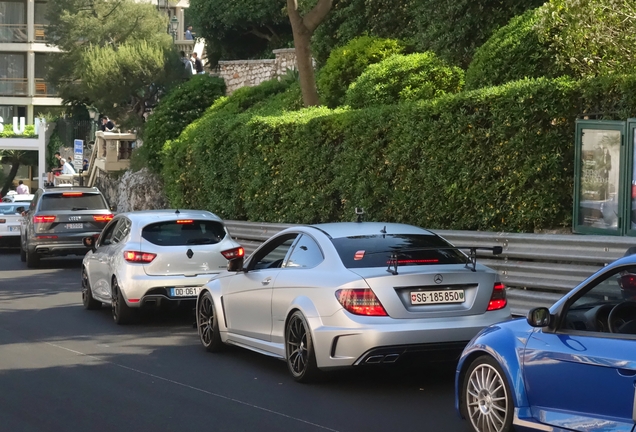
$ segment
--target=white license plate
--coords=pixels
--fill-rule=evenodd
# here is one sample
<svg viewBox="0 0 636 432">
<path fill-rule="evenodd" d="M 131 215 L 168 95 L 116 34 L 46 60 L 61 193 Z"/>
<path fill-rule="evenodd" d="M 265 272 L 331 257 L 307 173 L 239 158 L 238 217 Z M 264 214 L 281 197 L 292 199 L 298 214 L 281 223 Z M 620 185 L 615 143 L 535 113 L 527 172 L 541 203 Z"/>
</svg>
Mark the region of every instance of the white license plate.
<svg viewBox="0 0 636 432">
<path fill-rule="evenodd" d="M 66 224 L 65 227 L 67 229 L 83 229 L 83 223 L 73 223 L 69 224 Z"/>
<path fill-rule="evenodd" d="M 11 232 L 18 232 L 20 231 L 20 227 L 18 226 L 9 226 L 8 229 L 9 227 L 8 231 Z"/>
<path fill-rule="evenodd" d="M 465 301 L 465 297 L 464 290 L 439 290 L 435 291 L 417 291 L 411 292 L 411 304 L 415 305 L 428 304 L 462 303 Z"/>
<path fill-rule="evenodd" d="M 196 296 L 198 295 L 200 291 L 200 287 L 186 287 L 182 288 L 171 288 L 170 290 L 172 298 L 173 297 L 189 297 Z"/>
</svg>

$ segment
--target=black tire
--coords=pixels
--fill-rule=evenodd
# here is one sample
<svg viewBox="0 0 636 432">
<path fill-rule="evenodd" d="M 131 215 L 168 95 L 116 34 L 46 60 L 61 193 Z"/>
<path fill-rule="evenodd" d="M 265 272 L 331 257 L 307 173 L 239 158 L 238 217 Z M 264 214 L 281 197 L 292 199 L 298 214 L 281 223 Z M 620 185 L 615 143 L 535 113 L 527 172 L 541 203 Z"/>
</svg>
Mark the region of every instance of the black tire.
<svg viewBox="0 0 636 432">
<path fill-rule="evenodd" d="M 297 311 L 292 314 L 287 323 L 285 330 L 285 339 L 286 361 L 288 369 L 292 376 L 297 382 L 306 383 L 315 380 L 319 373 L 316 361 L 312 337 L 309 326 L 301 311 Z"/>
<path fill-rule="evenodd" d="M 197 316 L 197 328 L 200 340 L 204 348 L 209 352 L 218 352 L 223 350 L 225 346 L 221 339 L 218 323 L 218 318 L 213 299 L 210 293 L 206 291 L 201 297 L 197 303 L 196 318 Z"/>
<path fill-rule="evenodd" d="M 20 258 L 21 262 L 26 262 L 27 260 L 27 256 L 25 251 L 22 247 L 22 244 L 20 247 Z"/>
<path fill-rule="evenodd" d="M 25 252 L 25 257 L 28 269 L 29 268 L 38 268 L 40 263 L 40 258 L 35 251 L 31 252 L 27 249 Z"/>
<path fill-rule="evenodd" d="M 132 323 L 135 317 L 134 310 L 127 305 L 119 287 L 116 279 L 113 277 L 112 286 L 112 290 L 111 309 L 113 318 L 116 324 L 121 325 Z"/>
<path fill-rule="evenodd" d="M 467 370 L 462 384 L 461 405 L 462 413 L 469 423 L 472 430 L 478 432 L 508 432 L 514 430 L 512 426 L 514 411 L 514 404 L 510 387 L 506 379 L 505 374 L 497 362 L 490 355 L 483 355 L 474 360 Z"/>
<path fill-rule="evenodd" d="M 92 292 L 88 278 L 85 268 L 82 268 L 82 281 L 81 290 L 83 307 L 87 310 L 96 310 L 101 308 L 102 304 L 101 302 L 94 299 L 92 295 Z"/>
</svg>

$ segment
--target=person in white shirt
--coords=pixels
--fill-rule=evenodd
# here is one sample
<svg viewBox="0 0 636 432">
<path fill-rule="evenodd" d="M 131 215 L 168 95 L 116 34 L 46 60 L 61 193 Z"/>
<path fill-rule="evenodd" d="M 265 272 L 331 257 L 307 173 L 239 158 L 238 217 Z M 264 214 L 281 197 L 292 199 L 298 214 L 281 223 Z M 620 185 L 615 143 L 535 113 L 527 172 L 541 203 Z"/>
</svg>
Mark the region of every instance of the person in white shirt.
<svg viewBox="0 0 636 432">
<path fill-rule="evenodd" d="M 72 175 L 77 173 L 75 171 L 71 164 L 69 164 L 63 157 L 60 161 L 63 163 L 62 170 L 62 174 L 70 174 Z"/>
<path fill-rule="evenodd" d="M 22 180 L 21 180 L 17 183 L 19 183 L 16 189 L 17 194 L 21 194 L 24 195 L 29 194 L 29 187 L 25 185 L 24 184 Z"/>
</svg>

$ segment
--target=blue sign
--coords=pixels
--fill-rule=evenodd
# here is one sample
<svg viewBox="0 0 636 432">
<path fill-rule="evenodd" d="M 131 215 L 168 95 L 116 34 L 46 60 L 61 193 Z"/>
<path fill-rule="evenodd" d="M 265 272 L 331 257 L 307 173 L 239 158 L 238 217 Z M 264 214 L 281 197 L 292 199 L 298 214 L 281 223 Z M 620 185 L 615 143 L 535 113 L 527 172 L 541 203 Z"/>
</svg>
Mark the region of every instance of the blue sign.
<svg viewBox="0 0 636 432">
<path fill-rule="evenodd" d="M 78 139 L 74 140 L 74 166 L 78 168 L 79 170 L 81 166 L 82 168 L 83 158 L 83 140 L 79 140 Z"/>
</svg>

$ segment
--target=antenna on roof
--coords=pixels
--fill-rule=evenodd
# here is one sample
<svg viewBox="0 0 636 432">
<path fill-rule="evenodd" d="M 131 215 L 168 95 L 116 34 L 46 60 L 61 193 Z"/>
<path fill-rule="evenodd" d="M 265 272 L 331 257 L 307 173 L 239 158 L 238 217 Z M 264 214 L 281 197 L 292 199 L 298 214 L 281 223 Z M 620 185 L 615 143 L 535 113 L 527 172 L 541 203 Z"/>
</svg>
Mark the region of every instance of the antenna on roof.
<svg viewBox="0 0 636 432">
<path fill-rule="evenodd" d="M 386 228 L 386 226 L 384 226 L 384 228 L 380 231 L 382 234 L 386 234 L 387 233 Z"/>
<path fill-rule="evenodd" d="M 365 209 L 356 207 L 355 210 L 355 212 L 357 216 L 357 222 L 362 222 L 362 219 L 365 214 L 364 210 Z"/>
<path fill-rule="evenodd" d="M 180 214 L 180 213 L 179 209 L 176 209 L 175 214 Z"/>
</svg>

